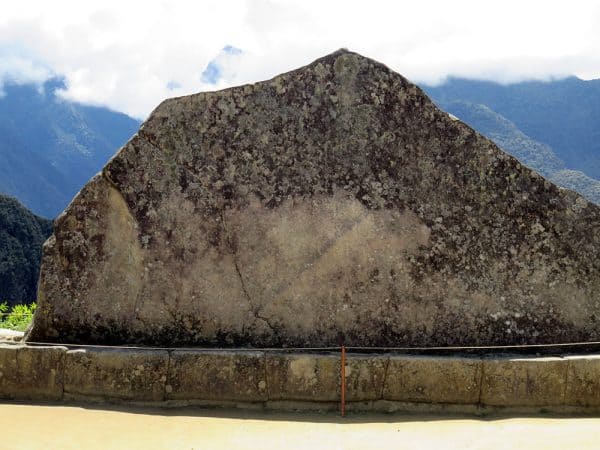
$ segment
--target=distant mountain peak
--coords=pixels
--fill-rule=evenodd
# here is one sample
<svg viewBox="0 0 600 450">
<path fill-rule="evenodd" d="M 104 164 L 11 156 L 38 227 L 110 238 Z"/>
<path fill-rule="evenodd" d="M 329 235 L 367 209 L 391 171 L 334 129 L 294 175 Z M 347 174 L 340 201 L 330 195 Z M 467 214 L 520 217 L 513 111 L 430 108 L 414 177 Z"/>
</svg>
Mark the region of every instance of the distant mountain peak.
<svg viewBox="0 0 600 450">
<path fill-rule="evenodd" d="M 16 197 L 37 214 L 47 217 L 53 217 L 63 210 L 78 191 L 134 133 L 140 122 L 121 113 L 111 111 L 105 108 L 82 105 L 56 96 L 57 92 L 65 87 L 65 78 L 55 77 L 42 84 L 5 84 L 4 89 L 5 95 L 0 98 L 0 191 Z"/>
</svg>

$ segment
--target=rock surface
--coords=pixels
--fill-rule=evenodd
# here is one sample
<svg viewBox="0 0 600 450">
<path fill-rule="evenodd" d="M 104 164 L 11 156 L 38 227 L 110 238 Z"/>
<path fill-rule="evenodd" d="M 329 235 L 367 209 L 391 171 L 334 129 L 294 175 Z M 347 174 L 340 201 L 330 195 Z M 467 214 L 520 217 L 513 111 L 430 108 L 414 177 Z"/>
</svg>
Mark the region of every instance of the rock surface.
<svg viewBox="0 0 600 450">
<path fill-rule="evenodd" d="M 600 209 L 573 192 L 560 189 L 526 167 L 467 126 L 437 109 L 420 89 L 381 64 L 344 49 L 269 81 L 164 101 L 97 177 L 90 181 L 56 222 L 54 234 L 45 245 L 39 290 L 39 304 L 28 340 L 85 343 L 232 346 L 313 346 L 345 344 L 356 346 L 404 346 L 542 343 L 598 339 L 600 311 Z"/>
</svg>

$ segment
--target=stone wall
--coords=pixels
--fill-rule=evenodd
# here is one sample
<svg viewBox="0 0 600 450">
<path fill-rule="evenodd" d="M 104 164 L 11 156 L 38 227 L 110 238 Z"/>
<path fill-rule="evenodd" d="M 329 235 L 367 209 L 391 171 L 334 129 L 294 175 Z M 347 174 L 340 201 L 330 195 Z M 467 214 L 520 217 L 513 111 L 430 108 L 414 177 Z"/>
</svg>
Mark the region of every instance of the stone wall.
<svg viewBox="0 0 600 450">
<path fill-rule="evenodd" d="M 195 405 L 276 409 L 302 409 L 333 410 L 338 408 L 340 393 L 340 355 L 336 353 L 294 353 L 279 351 L 160 349 L 82 347 L 70 348 L 62 346 L 44 347 L 5 344 L 0 347 L 0 398 L 10 400 L 107 402 L 173 406 Z M 347 355 L 346 380 L 347 410 L 410 411 L 480 413 L 502 410 L 515 411 L 600 412 L 600 355 L 554 357 L 492 356 L 414 356 L 399 354 L 351 354 Z"/>
</svg>

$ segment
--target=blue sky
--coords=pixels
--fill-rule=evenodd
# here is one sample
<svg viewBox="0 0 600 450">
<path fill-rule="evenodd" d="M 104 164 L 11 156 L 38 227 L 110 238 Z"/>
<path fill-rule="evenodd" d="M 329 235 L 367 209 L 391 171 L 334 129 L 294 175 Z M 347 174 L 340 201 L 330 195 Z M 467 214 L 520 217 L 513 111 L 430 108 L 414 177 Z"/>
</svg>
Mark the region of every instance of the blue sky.
<svg viewBox="0 0 600 450">
<path fill-rule="evenodd" d="M 227 63 L 228 58 L 237 56 L 243 54 L 242 50 L 234 47 L 230 45 L 226 45 L 213 60 L 210 61 L 204 70 L 201 75 L 201 81 L 210 84 L 217 84 L 222 77 L 224 67 Z"/>
<path fill-rule="evenodd" d="M 3 81 L 40 83 L 53 76 L 64 77 L 66 86 L 59 94 L 73 100 L 105 106 L 143 119 L 163 98 L 262 80 L 303 65 L 338 48 L 345 47 L 380 61 L 418 83 L 438 83 L 451 75 L 505 82 L 558 78 L 573 74 L 585 79 L 600 78 L 600 1 L 510 0 L 501 1 L 455 0 L 386 1 L 234 0 L 229 1 L 147 0 L 143 2 L 54 0 L 46 1 L 21 0 L 3 4 L 0 16 L 0 88 Z"/>
</svg>

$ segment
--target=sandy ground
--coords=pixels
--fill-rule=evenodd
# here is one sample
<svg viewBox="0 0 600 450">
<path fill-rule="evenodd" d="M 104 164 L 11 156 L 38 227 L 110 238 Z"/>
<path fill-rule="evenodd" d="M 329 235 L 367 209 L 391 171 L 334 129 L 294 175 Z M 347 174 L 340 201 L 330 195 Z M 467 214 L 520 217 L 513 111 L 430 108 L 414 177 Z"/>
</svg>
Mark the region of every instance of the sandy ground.
<svg viewBox="0 0 600 450">
<path fill-rule="evenodd" d="M 334 414 L 266 413 L 193 409 L 179 409 L 175 410 L 120 408 L 97 409 L 89 407 L 11 404 L 0 404 L 0 449 L 7 449 L 203 449 L 405 449 L 600 449 L 600 418 L 507 418 L 487 419 L 390 415 L 353 415 L 342 420 Z"/>
</svg>

